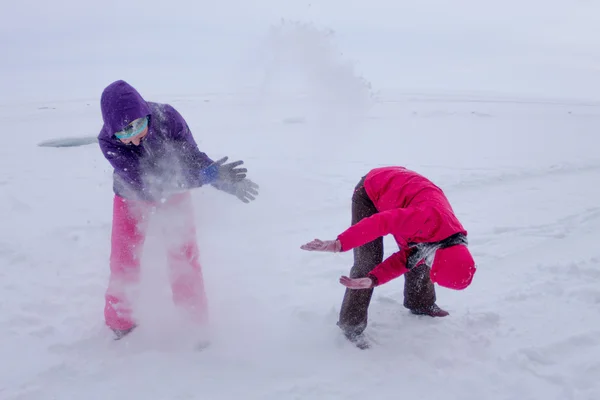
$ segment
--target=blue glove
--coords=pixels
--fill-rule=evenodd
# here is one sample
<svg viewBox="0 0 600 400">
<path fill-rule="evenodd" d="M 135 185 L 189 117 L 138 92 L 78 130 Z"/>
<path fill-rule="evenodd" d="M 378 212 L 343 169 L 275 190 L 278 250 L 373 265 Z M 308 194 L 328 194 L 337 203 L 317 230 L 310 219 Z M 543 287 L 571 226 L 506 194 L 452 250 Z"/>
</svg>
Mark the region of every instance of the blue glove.
<svg viewBox="0 0 600 400">
<path fill-rule="evenodd" d="M 219 175 L 219 165 L 216 163 L 212 163 L 212 164 L 205 168 L 200 171 L 200 175 L 202 183 L 203 184 L 209 184 L 214 182 L 218 179 Z"/>
<path fill-rule="evenodd" d="M 247 168 L 235 168 L 244 163 L 241 161 L 237 161 L 226 164 L 224 164 L 228 157 L 225 157 L 215 162 L 214 162 L 200 172 L 202 180 L 204 184 L 213 183 L 217 181 L 232 184 L 243 180 L 246 176 Z"/>
</svg>

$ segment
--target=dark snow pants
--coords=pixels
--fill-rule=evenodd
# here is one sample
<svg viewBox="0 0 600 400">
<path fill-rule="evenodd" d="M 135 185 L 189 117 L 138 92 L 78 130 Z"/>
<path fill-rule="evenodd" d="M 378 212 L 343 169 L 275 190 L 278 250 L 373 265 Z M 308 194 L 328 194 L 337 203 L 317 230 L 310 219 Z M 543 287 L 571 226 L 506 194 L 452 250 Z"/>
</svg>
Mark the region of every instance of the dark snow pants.
<svg viewBox="0 0 600 400">
<path fill-rule="evenodd" d="M 339 316 L 338 326 L 348 335 L 354 336 L 362 333 L 367 326 L 368 310 L 374 289 L 346 289 Z M 435 287 L 429 276 L 430 268 L 424 264 L 412 269 L 403 275 L 405 279 L 404 288 L 404 307 L 411 309 L 422 309 L 432 306 L 436 300 Z M 383 236 L 359 247 L 353 249 L 354 263 L 350 273 L 350 278 L 366 277 L 383 259 L 384 252 L 383 245 Z M 378 212 L 365 190 L 364 185 L 364 176 L 357 185 L 352 198 L 352 225 Z"/>
</svg>

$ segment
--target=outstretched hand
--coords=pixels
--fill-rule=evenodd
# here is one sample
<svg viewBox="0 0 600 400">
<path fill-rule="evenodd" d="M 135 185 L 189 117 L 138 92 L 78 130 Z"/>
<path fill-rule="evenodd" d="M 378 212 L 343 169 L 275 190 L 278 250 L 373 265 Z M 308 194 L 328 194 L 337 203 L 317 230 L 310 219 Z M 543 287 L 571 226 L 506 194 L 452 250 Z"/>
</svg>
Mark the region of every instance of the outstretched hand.
<svg viewBox="0 0 600 400">
<path fill-rule="evenodd" d="M 255 198 L 258 194 L 259 185 L 255 183 L 249 179 L 244 179 L 234 184 L 236 188 L 235 193 L 236 197 L 245 203 L 249 203 L 250 201 L 255 200 Z"/>
<path fill-rule="evenodd" d="M 346 287 L 352 289 L 368 289 L 374 286 L 372 279 L 368 277 L 364 278 L 350 278 L 346 276 L 342 276 L 339 280 L 340 283 Z"/>
<path fill-rule="evenodd" d="M 309 251 L 336 252 L 341 252 L 341 243 L 337 240 L 327 240 L 323 241 L 319 239 L 314 239 L 314 240 L 301 246 L 301 249 Z"/>
<path fill-rule="evenodd" d="M 246 168 L 235 168 L 244 163 L 240 160 L 236 161 L 225 164 L 229 157 L 225 156 L 219 160 L 215 161 L 215 163 L 218 168 L 218 180 L 225 182 L 232 183 L 238 182 L 243 180 L 246 176 L 247 170 Z"/>
<path fill-rule="evenodd" d="M 240 181 L 231 183 L 233 182 L 218 181 L 212 184 L 216 188 L 225 192 L 231 194 L 235 196 L 244 203 L 248 203 L 254 200 L 258 194 L 259 185 L 249 179 L 245 178 Z"/>
</svg>

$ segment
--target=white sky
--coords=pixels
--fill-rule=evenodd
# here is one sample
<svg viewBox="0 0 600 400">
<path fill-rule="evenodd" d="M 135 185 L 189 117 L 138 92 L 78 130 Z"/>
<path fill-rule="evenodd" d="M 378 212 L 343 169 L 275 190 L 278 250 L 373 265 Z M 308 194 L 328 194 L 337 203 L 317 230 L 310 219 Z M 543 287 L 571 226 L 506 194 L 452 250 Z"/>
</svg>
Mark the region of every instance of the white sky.
<svg viewBox="0 0 600 400">
<path fill-rule="evenodd" d="M 266 51 L 264 39 L 269 27 L 282 19 L 311 22 L 336 31 L 336 43 L 346 59 L 356 60 L 359 72 L 377 88 L 393 88 L 401 90 L 455 90 L 518 93 L 549 97 L 600 98 L 600 2 L 595 0 L 507 0 L 500 2 L 465 0 L 367 0 L 312 0 L 194 1 L 119 1 L 85 2 L 70 0 L 47 2 L 39 1 L 8 2 L 0 17 L 0 103 L 28 99 L 97 98 L 105 85 L 118 78 L 134 80 L 160 93 L 196 93 L 213 90 L 235 90 L 243 84 L 254 85 L 256 76 L 248 73 L 249 69 L 260 70 L 264 60 L 258 50 Z"/>
</svg>

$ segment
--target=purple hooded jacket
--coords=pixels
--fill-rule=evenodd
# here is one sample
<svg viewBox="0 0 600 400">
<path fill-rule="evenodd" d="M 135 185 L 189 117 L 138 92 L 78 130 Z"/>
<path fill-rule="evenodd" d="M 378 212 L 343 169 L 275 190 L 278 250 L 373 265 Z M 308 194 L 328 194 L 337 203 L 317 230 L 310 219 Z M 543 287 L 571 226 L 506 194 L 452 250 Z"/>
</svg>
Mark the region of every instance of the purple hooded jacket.
<svg viewBox="0 0 600 400">
<path fill-rule="evenodd" d="M 201 186 L 215 181 L 217 172 L 216 168 L 206 168 L 214 162 L 204 153 L 200 151 L 184 118 L 170 105 L 148 102 L 127 82 L 119 80 L 106 87 L 101 96 L 101 106 L 103 126 L 98 136 L 99 145 L 105 157 L 114 168 L 113 179 L 113 191 L 120 197 L 156 202 L 172 193 Z M 136 119 L 149 115 L 148 133 L 142 140 L 139 146 L 122 143 L 114 134 Z"/>
</svg>

